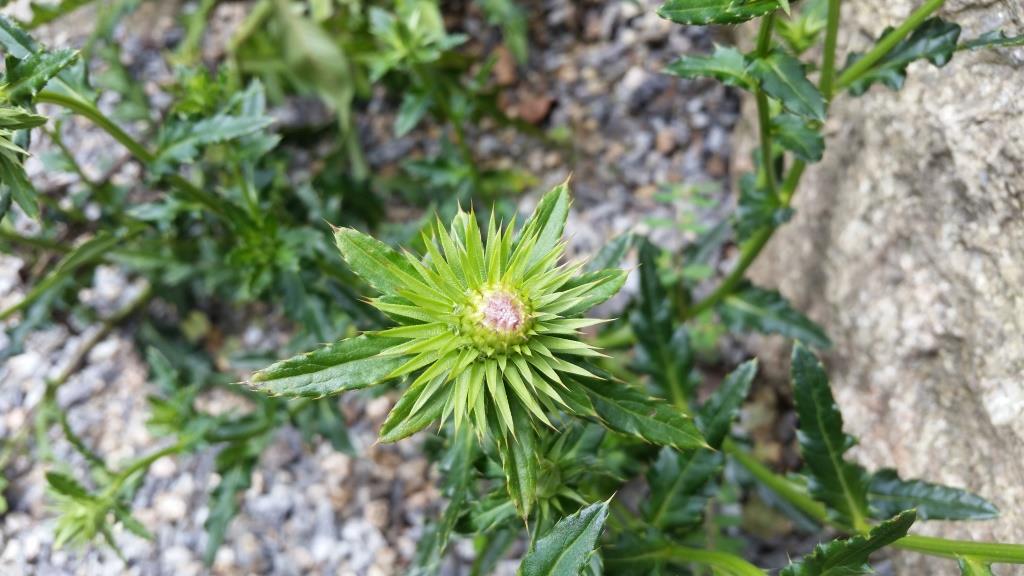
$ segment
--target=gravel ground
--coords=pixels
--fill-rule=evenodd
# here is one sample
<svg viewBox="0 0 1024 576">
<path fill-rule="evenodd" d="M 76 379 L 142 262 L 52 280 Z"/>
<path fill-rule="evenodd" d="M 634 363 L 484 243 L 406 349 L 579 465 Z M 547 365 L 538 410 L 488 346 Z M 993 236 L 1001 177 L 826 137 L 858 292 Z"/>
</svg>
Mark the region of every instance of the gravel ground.
<svg viewBox="0 0 1024 576">
<path fill-rule="evenodd" d="M 713 40 L 706 29 L 674 27 L 653 14 L 658 1 L 611 2 L 530 0 L 532 52 L 529 66 L 512 74 L 506 92 L 508 110 L 545 128 L 564 125 L 573 131 L 572 152 L 543 149 L 528 137 L 509 131 L 484 129 L 471 135 L 477 152 L 490 166 L 516 165 L 536 174 L 542 191 L 573 173 L 576 207 L 569 224 L 574 249 L 590 253 L 614 235 L 629 230 L 650 231 L 663 243 L 678 243 L 686 233 L 650 224 L 653 218 L 672 218 L 690 206 L 656 199 L 661 184 L 718 182 L 725 195 L 730 133 L 739 111 L 736 97 L 716 83 L 686 81 L 658 74 L 665 64 L 683 52 L 710 50 Z M 376 431 L 394 398 L 354 394 L 341 399 L 359 455 L 352 459 L 321 443 L 311 450 L 294 430 L 282 429 L 264 455 L 213 567 L 213 574 L 395 574 L 409 562 L 426 518 L 440 507 L 435 472 L 418 452 L 421 438 L 386 446 L 374 445 Z M 219 480 L 213 469 L 213 453 L 158 461 L 133 503 L 137 516 L 156 536 L 151 542 L 118 532 L 126 562 L 102 545 L 77 551 L 53 550 L 53 522 L 44 493 L 44 472 L 60 462 L 82 471 L 84 464 L 59 433 L 54 432 L 48 461 L 18 457 L 8 467 L 10 511 L 0 519 L 0 574 L 111 574 L 180 575 L 204 573 L 201 561 L 208 493 Z M 104 338 L 87 356 L 85 364 L 60 390 L 59 402 L 70 409 L 70 425 L 111 462 L 129 458 L 161 446 L 146 428 L 147 369 L 132 342 L 130 325 Z M 58 373 L 95 326 L 54 326 L 32 333 L 23 353 L 8 359 L 0 369 L 0 437 L 10 437 L 30 428 L 30 412 L 39 401 L 47 379 Z M 413 149 L 434 146 L 421 135 L 393 141 L 385 103 L 373 101 L 368 110 L 386 112 L 361 119 L 369 158 L 378 167 L 394 162 Z M 68 131 L 80 160 L 94 175 L 117 169 L 119 178 L 138 178 L 138 168 L 121 162 L 118 150 L 84 123 L 76 122 Z M 93 287 L 79 295 L 101 312 L 115 309 L 141 287 L 129 285 L 116 269 L 100 268 Z M 167 68 L 160 58 L 161 45 L 122 32 L 126 48 L 146 75 L 146 91 Z M 19 275 L 26 262 L 0 255 L 0 307 L 17 300 L 25 293 Z M 242 3 L 224 3 L 214 15 L 220 26 L 228 26 Z M 173 22 L 164 17 L 150 31 L 154 34 L 174 33 Z M 212 408 L 230 409 L 232 398 L 216 396 L 206 400 Z M 73 42 L 75 35 L 57 29 L 52 43 Z M 457 559 L 448 567 L 451 574 L 464 573 L 466 563 Z M 457 542 L 456 556 L 468 559 L 472 548 Z M 537 199 L 530 194 L 521 201 L 525 210 Z"/>
</svg>

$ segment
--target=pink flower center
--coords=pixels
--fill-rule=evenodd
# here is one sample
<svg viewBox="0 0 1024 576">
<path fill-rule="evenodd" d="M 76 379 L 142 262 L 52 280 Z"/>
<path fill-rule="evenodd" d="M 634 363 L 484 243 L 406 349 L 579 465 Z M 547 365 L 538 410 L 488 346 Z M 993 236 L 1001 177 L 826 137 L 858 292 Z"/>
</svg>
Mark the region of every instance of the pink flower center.
<svg viewBox="0 0 1024 576">
<path fill-rule="evenodd" d="M 512 333 L 520 330 L 525 320 L 523 305 L 517 297 L 505 291 L 495 291 L 485 295 L 484 304 L 480 310 L 485 325 L 492 330 L 505 333 Z"/>
</svg>

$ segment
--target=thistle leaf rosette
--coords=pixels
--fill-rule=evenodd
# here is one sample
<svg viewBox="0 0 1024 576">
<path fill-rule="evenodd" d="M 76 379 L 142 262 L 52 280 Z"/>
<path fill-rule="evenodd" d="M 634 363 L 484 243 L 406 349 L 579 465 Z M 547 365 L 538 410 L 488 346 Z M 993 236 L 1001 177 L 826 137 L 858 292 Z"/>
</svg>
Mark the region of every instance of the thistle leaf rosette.
<svg viewBox="0 0 1024 576">
<path fill-rule="evenodd" d="M 567 187 L 563 184 L 545 196 L 517 236 L 514 223 L 501 227 L 492 212 L 485 232 L 473 213 L 460 210 L 447 228 L 439 221 L 422 237 L 426 255 L 400 254 L 354 229 L 336 229 L 337 246 L 352 269 L 382 293 L 370 302 L 400 325 L 373 334 L 397 342 L 378 353 L 379 358 L 401 357 L 403 361 L 383 378 L 388 379 L 410 375 L 411 384 L 381 430 L 385 440 L 408 435 L 414 428 L 402 424 L 452 418 L 457 428 L 469 420 L 480 435 L 494 422 L 503 433 L 515 434 L 514 411 L 520 408 L 542 424 L 551 425 L 548 414 L 560 409 L 571 411 L 567 376 L 597 378 L 573 360 L 602 355 L 592 346 L 580 340 L 579 330 L 602 322 L 578 315 L 618 291 L 626 273 L 616 269 L 581 275 L 582 263 L 562 263 L 565 244 L 561 237 L 570 202 Z"/>
</svg>

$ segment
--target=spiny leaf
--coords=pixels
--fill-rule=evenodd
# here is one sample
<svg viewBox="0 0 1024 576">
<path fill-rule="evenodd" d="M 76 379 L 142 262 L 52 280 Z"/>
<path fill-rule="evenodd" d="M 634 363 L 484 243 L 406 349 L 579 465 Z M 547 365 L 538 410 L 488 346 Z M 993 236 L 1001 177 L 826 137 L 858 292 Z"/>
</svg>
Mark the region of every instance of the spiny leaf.
<svg viewBox="0 0 1024 576">
<path fill-rule="evenodd" d="M 520 240 L 535 236 L 536 241 L 532 248 L 527 264 L 529 266 L 553 250 L 562 237 L 570 205 L 568 180 L 552 189 L 542 198 L 530 219 L 524 224 Z"/>
<path fill-rule="evenodd" d="M 874 552 L 906 536 L 909 529 L 916 519 L 915 511 L 909 510 L 874 528 L 866 535 L 860 535 L 847 540 L 838 540 L 825 544 L 819 544 L 812 553 L 782 570 L 779 576 L 851 576 L 857 574 L 868 574 L 872 572 L 868 564 L 869 556 Z"/>
<path fill-rule="evenodd" d="M 825 147 L 824 139 L 819 131 L 813 128 L 806 120 L 790 114 L 781 114 L 772 119 L 772 133 L 783 147 L 792 152 L 799 158 L 808 163 L 815 163 L 822 159 Z"/>
<path fill-rule="evenodd" d="M 400 289 L 408 285 L 407 278 L 414 278 L 418 276 L 412 265 L 400 254 L 389 246 L 366 234 L 350 228 L 337 228 L 334 233 L 336 245 L 351 269 L 377 290 L 386 295 L 396 295 Z"/>
<path fill-rule="evenodd" d="M 78 55 L 77 51 L 66 49 L 49 52 L 36 52 L 28 55 L 20 60 L 14 57 L 7 57 L 7 71 L 4 77 L 6 95 L 11 101 L 27 104 L 31 102 L 42 88 L 55 76 L 77 59 Z"/>
<path fill-rule="evenodd" d="M 433 389 L 429 389 L 429 382 L 417 386 L 413 386 L 404 393 L 389 413 L 379 432 L 379 440 L 383 443 L 391 443 L 405 438 L 427 427 L 440 416 L 444 408 L 447 398 L 445 394 L 436 393 Z M 426 393 L 431 394 L 421 402 L 421 396 Z M 422 404 L 414 411 L 417 404 Z"/>
<path fill-rule="evenodd" d="M 964 490 L 930 483 L 920 480 L 901 480 L 895 470 L 885 468 L 875 473 L 871 478 L 868 489 L 868 501 L 873 518 L 888 518 L 904 510 L 915 508 L 921 520 L 980 520 L 997 518 L 999 514 L 998 510 L 993 504 L 981 497 Z"/>
<path fill-rule="evenodd" d="M 753 58 L 747 71 L 758 81 L 765 92 L 777 100 L 788 110 L 801 117 L 821 121 L 825 120 L 825 101 L 818 89 L 808 80 L 802 63 L 797 59 L 781 51 L 775 51 L 766 56 Z"/>
<path fill-rule="evenodd" d="M 994 30 L 982 35 L 974 39 L 963 42 L 957 47 L 957 50 L 974 50 L 982 48 L 1000 48 L 1024 46 L 1024 34 L 1013 36 L 1009 36 L 1004 31 Z"/>
<path fill-rule="evenodd" d="M 714 53 L 710 55 L 684 56 L 670 64 L 665 70 L 669 73 L 684 78 L 691 78 L 706 77 L 718 79 L 724 84 L 752 90 L 755 84 L 755 79 L 747 72 L 748 62 L 745 56 L 737 49 L 716 44 Z"/>
<path fill-rule="evenodd" d="M 706 443 L 692 420 L 670 404 L 648 396 L 640 391 L 621 382 L 606 379 L 581 378 L 571 380 L 583 389 L 593 404 L 595 410 L 604 425 L 612 430 L 639 438 L 656 445 L 673 447 L 682 450 L 706 448 Z M 572 383 L 566 382 L 572 388 Z"/>
<path fill-rule="evenodd" d="M 636 238 L 632 233 L 624 233 L 617 236 L 603 246 L 594 257 L 589 260 L 583 270 L 585 273 L 598 272 L 605 269 L 613 268 L 617 268 L 626 254 L 633 245 Z"/>
<path fill-rule="evenodd" d="M 723 464 L 722 453 L 702 450 L 686 454 L 664 446 L 647 474 L 650 494 L 643 507 L 644 514 L 652 526 L 660 529 L 693 527 L 701 522 L 709 496 L 706 488 L 711 480 L 719 473 Z"/>
<path fill-rule="evenodd" d="M 781 6 L 779 0 L 668 0 L 658 10 L 659 16 L 680 24 L 689 25 L 724 24 L 738 24 L 771 13 Z"/>
<path fill-rule="evenodd" d="M 808 345 L 823 349 L 831 346 L 831 342 L 822 329 L 795 309 L 776 291 L 768 290 L 746 283 L 725 299 L 718 309 L 719 314 L 725 324 L 732 331 L 739 332 L 754 330 L 764 333 L 778 334 L 798 340 Z"/>
<path fill-rule="evenodd" d="M 529 418 L 517 404 L 513 404 L 512 408 L 515 436 L 507 435 L 497 439 L 497 444 L 506 480 L 506 489 L 520 517 L 524 519 L 528 518 L 532 510 L 536 495 L 538 468 L 538 448 L 536 436 Z"/>
<path fill-rule="evenodd" d="M 369 335 L 364 335 L 336 342 L 314 351 L 281 361 L 254 373 L 248 384 L 255 389 L 276 395 L 317 397 L 371 386 L 382 383 L 386 376 L 402 364 L 408 358 L 401 356 L 379 356 L 380 353 L 401 342 L 401 340 Z"/>
<path fill-rule="evenodd" d="M 855 439 L 843 432 L 843 420 L 834 400 L 824 368 L 815 356 L 798 342 L 794 347 L 791 362 L 791 369 L 797 412 L 799 419 L 798 439 L 809 477 L 809 491 L 814 498 L 827 505 L 830 517 L 844 525 L 858 530 L 867 526 L 867 475 L 863 467 L 844 461 L 844 453 L 856 443 Z"/>
<path fill-rule="evenodd" d="M 560 519 L 548 533 L 537 541 L 536 546 L 525 555 L 518 571 L 520 576 L 574 576 L 579 575 L 593 553 L 608 514 L 608 502 L 597 502 L 570 516 Z"/>
<path fill-rule="evenodd" d="M 747 396 L 758 368 L 757 359 L 745 362 L 727 376 L 717 389 L 701 408 L 697 417 L 697 424 L 711 448 L 718 449 L 727 436 L 740 407 Z"/>
<path fill-rule="evenodd" d="M 932 18 L 925 21 L 906 38 L 897 44 L 891 51 L 851 84 L 849 90 L 855 96 L 863 94 L 875 83 L 879 82 L 894 90 L 899 90 L 905 82 L 907 67 L 915 60 L 926 59 L 937 67 L 941 67 L 948 63 L 957 49 L 957 44 L 961 31 L 960 25 L 947 22 L 939 18 Z M 847 62 L 847 69 L 863 57 L 862 53 L 850 53 Z M 889 27 L 882 35 L 879 40 L 884 38 L 894 30 Z"/>
<path fill-rule="evenodd" d="M 78 499 L 87 499 L 91 497 L 87 489 L 82 486 L 77 480 L 66 474 L 55 471 L 50 471 L 46 473 L 46 478 L 50 488 L 58 493 L 71 498 Z"/>
<path fill-rule="evenodd" d="M 606 301 L 620 291 L 628 276 L 627 271 L 619 269 L 607 269 L 581 275 L 566 282 L 562 288 L 566 290 L 590 284 L 592 285 L 584 292 L 576 297 L 572 305 L 561 311 L 561 315 L 567 317 L 578 315 Z"/>
</svg>

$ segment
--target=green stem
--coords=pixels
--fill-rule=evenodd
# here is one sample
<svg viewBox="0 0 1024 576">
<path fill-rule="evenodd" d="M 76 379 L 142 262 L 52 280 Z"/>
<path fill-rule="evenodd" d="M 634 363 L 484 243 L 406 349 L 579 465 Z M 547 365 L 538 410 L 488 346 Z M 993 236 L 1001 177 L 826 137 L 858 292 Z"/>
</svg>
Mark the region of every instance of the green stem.
<svg viewBox="0 0 1024 576">
<path fill-rule="evenodd" d="M 819 83 L 821 93 L 827 102 L 831 100 L 834 93 L 836 50 L 841 7 L 841 0 L 829 0 L 822 70 Z"/>
<path fill-rule="evenodd" d="M 841 90 L 849 86 L 872 68 L 877 62 L 883 58 L 901 41 L 912 32 L 933 13 L 943 6 L 945 0 L 928 0 L 916 10 L 898 27 L 878 41 L 876 45 L 859 60 L 844 71 L 840 76 L 837 83 L 837 88 Z"/>
<path fill-rule="evenodd" d="M 742 245 L 739 261 L 736 266 L 712 293 L 686 310 L 683 316 L 684 320 L 692 319 L 712 308 L 734 292 L 743 280 L 746 272 L 756 259 L 773 234 L 775 228 L 767 227 L 761 229 Z"/>
<path fill-rule="evenodd" d="M 771 126 L 769 103 L 767 95 L 759 85 L 755 90 L 760 140 L 761 159 L 764 183 L 769 193 L 774 196 L 777 182 L 772 149 Z M 774 23 L 774 15 L 769 15 L 763 19 L 759 32 L 756 50 L 759 56 L 765 57 L 771 52 L 771 42 Z"/>
<path fill-rule="evenodd" d="M 894 547 L 930 555 L 951 558 L 967 556 L 986 562 L 1024 564 L 1024 545 L 956 540 L 914 535 L 908 535 L 894 543 Z M 820 523 L 827 524 L 844 531 L 850 530 L 830 520 L 824 505 L 812 499 L 800 485 L 771 471 L 733 441 L 728 438 L 723 445 L 723 450 L 754 477 L 789 503 Z"/>
<path fill-rule="evenodd" d="M 100 127 L 121 144 L 134 156 L 141 161 L 148 164 L 155 160 L 155 156 L 142 145 L 118 126 L 91 103 L 80 98 L 43 89 L 36 97 L 36 102 L 55 104 L 87 118 Z"/>
<path fill-rule="evenodd" d="M 765 571 L 737 556 L 732 554 L 711 550 L 693 548 L 669 543 L 662 546 L 639 553 L 620 556 L 609 555 L 606 559 L 606 565 L 630 565 L 646 561 L 664 560 L 704 565 L 714 568 L 717 574 L 722 574 L 726 576 L 765 576 Z"/>
<path fill-rule="evenodd" d="M 112 497 L 116 495 L 127 480 L 136 473 L 149 467 L 157 460 L 165 456 L 180 453 L 186 446 L 184 443 L 178 442 L 145 456 L 135 460 L 119 471 L 114 480 L 106 490 L 106 495 Z"/>
</svg>

